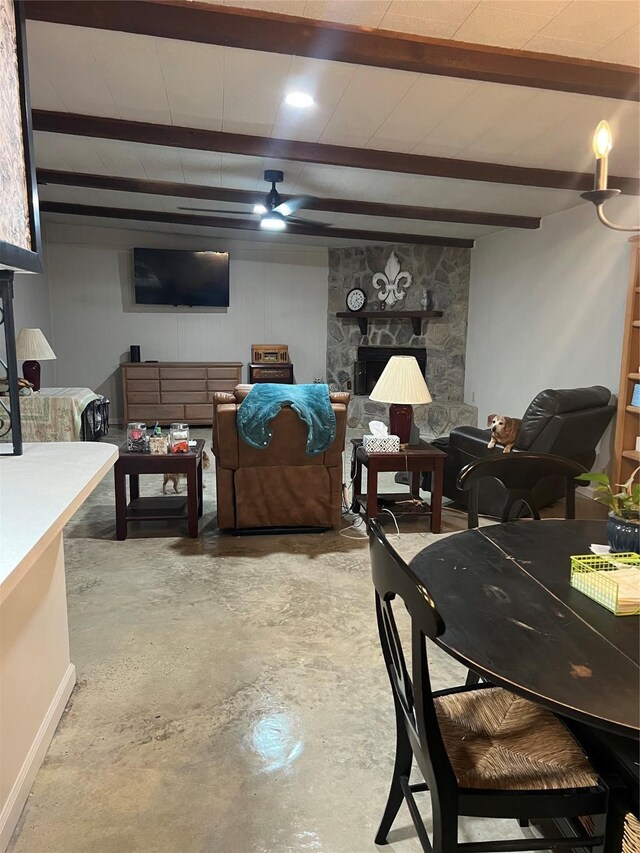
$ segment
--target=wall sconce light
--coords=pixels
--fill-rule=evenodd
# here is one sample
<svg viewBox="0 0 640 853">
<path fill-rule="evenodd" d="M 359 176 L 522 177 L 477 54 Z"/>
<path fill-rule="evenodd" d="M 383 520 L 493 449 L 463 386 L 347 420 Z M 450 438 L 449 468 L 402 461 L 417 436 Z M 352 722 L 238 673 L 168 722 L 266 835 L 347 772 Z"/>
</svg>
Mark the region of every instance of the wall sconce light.
<svg viewBox="0 0 640 853">
<path fill-rule="evenodd" d="M 640 232 L 640 225 L 632 227 L 620 226 L 609 221 L 603 211 L 604 203 L 620 194 L 620 189 L 607 189 L 608 171 L 608 156 L 613 146 L 613 142 L 611 130 L 607 121 L 603 120 L 597 126 L 593 138 L 593 149 L 596 160 L 594 190 L 582 193 L 581 197 L 592 202 L 595 206 L 599 220 L 606 226 L 617 231 L 630 232 Z"/>
</svg>

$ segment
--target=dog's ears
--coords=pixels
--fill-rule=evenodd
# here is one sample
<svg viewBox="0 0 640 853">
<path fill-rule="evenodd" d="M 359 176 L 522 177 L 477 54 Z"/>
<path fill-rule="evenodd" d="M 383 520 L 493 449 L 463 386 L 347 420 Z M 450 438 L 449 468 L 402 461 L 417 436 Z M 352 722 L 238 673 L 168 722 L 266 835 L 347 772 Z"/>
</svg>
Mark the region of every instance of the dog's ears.
<svg viewBox="0 0 640 853">
<path fill-rule="evenodd" d="M 487 426 L 490 426 L 492 421 L 498 415 L 494 414 L 489 414 L 487 420 Z"/>
</svg>

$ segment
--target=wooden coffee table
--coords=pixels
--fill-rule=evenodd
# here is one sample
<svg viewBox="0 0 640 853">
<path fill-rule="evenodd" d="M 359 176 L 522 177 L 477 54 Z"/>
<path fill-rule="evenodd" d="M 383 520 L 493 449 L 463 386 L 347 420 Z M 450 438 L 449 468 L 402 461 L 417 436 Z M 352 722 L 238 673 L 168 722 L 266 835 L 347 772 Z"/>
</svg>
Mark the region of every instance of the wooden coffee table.
<svg viewBox="0 0 640 853">
<path fill-rule="evenodd" d="M 126 540 L 128 521 L 187 519 L 188 535 L 193 538 L 198 538 L 198 523 L 203 511 L 202 454 L 205 444 L 204 440 L 197 440 L 195 446 L 187 453 L 159 455 L 144 453 L 130 452 L 123 445 L 114 467 L 116 516 L 116 539 Z M 139 498 L 139 476 L 149 474 L 162 475 L 166 474 L 186 474 L 187 494 Z M 127 505 L 126 482 L 128 474 L 130 499 Z M 158 486 L 163 485 L 159 479 Z"/>
<path fill-rule="evenodd" d="M 355 450 L 355 474 L 353 482 L 353 495 L 352 510 L 359 511 L 366 507 L 366 518 L 375 518 L 378 514 L 378 474 L 384 472 L 406 472 L 411 474 L 410 495 L 419 500 L 420 477 L 423 472 L 431 472 L 431 502 L 430 506 L 431 532 L 441 533 L 441 519 L 443 476 L 443 464 L 447 454 L 424 441 L 396 452 L 368 453 L 364 450 L 361 439 L 351 439 Z M 380 495 L 386 501 L 407 500 L 406 492 Z M 362 467 L 367 467 L 367 495 L 362 494 Z"/>
</svg>

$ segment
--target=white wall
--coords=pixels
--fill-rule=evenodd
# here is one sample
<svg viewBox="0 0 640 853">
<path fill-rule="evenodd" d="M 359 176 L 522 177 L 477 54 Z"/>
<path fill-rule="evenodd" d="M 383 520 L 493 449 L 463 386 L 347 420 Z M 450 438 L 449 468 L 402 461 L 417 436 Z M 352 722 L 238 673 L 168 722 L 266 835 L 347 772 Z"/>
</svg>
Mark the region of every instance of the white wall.
<svg viewBox="0 0 640 853">
<path fill-rule="evenodd" d="M 294 245 L 283 247 L 207 238 L 102 228 L 49 224 L 46 233 L 46 267 L 51 297 L 52 345 L 57 355 L 56 376 L 57 385 L 90 387 L 112 399 L 112 419 L 118 420 L 121 412 L 120 375 L 118 365 L 128 358 L 129 345 L 140 344 L 142 359 L 249 362 L 251 343 L 288 343 L 297 382 L 310 382 L 325 375 L 328 265 L 326 249 Z M 226 309 L 199 309 L 141 306 L 133 305 L 132 247 L 215 249 L 230 251 L 230 307 Z"/>
<path fill-rule="evenodd" d="M 630 253 L 626 234 L 612 231 L 597 221 L 593 206 L 585 204 L 571 210 L 545 218 L 539 231 L 504 231 L 478 240 L 472 252 L 465 391 L 465 400 L 478 404 L 480 426 L 485 424 L 488 413 L 497 412 L 520 417 L 533 397 L 544 388 L 568 388 L 602 384 L 617 395 Z M 633 224 L 639 214 L 637 200 L 621 199 L 615 206 L 615 220 Z M 596 467 L 605 467 L 611 457 L 612 431 L 610 427 L 600 446 Z"/>
<path fill-rule="evenodd" d="M 46 274 L 15 274 L 14 279 L 14 302 L 13 306 L 16 336 L 22 328 L 40 328 L 49 342 L 52 343 L 52 334 L 50 302 L 48 279 Z M 55 385 L 55 361 L 42 361 L 41 366 L 41 385 Z M 4 359 L 4 334 L 0 338 L 0 348 Z M 21 362 L 18 362 L 18 372 L 21 373 Z"/>
</svg>

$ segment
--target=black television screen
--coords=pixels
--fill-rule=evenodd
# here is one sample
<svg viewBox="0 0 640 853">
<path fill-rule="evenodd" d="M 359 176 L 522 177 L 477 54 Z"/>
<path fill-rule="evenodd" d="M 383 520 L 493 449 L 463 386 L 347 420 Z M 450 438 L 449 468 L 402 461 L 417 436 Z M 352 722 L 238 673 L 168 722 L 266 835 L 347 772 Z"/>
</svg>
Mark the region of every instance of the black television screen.
<svg viewBox="0 0 640 853">
<path fill-rule="evenodd" d="M 210 251 L 189 251 L 134 248 L 134 277 L 135 303 L 140 304 L 229 307 L 229 253 Z"/>
</svg>

